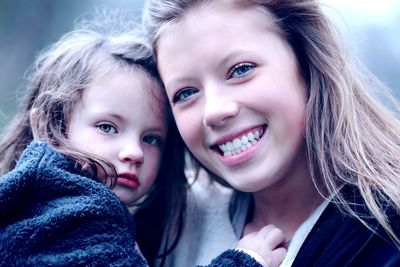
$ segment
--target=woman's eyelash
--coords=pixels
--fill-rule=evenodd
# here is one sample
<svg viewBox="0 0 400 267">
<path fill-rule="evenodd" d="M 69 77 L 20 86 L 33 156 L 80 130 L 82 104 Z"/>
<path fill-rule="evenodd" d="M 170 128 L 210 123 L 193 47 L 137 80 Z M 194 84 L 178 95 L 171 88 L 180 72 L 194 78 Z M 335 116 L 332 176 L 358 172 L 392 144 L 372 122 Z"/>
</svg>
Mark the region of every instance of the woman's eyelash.
<svg viewBox="0 0 400 267">
<path fill-rule="evenodd" d="M 255 66 L 255 64 L 251 63 L 241 63 L 232 67 L 229 71 L 227 77 L 227 79 L 238 78 L 240 78 L 247 75 Z"/>
<path fill-rule="evenodd" d="M 229 71 L 226 79 L 241 78 L 245 76 L 248 75 L 255 66 L 255 64 L 251 63 L 241 63 L 232 67 Z M 172 103 L 176 103 L 182 101 L 186 101 L 188 100 L 194 95 L 198 92 L 198 90 L 192 87 L 187 87 L 180 90 L 174 95 L 172 99 Z"/>
<path fill-rule="evenodd" d="M 197 93 L 197 90 L 194 88 L 188 87 L 180 90 L 175 94 L 172 100 L 173 100 L 173 104 L 174 103 L 181 101 L 186 101 L 196 93 Z"/>
</svg>

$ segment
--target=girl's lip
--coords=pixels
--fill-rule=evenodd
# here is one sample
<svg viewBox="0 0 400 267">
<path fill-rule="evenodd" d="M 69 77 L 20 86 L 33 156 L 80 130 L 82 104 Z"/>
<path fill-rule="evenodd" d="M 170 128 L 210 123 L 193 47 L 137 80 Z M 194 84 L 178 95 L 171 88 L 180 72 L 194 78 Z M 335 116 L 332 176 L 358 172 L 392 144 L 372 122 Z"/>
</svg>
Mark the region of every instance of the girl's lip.
<svg viewBox="0 0 400 267">
<path fill-rule="evenodd" d="M 134 190 L 136 190 L 140 185 L 140 183 L 138 178 L 136 174 L 132 173 L 122 173 L 118 175 L 117 180 L 117 184 L 119 184 L 130 188 Z"/>
</svg>

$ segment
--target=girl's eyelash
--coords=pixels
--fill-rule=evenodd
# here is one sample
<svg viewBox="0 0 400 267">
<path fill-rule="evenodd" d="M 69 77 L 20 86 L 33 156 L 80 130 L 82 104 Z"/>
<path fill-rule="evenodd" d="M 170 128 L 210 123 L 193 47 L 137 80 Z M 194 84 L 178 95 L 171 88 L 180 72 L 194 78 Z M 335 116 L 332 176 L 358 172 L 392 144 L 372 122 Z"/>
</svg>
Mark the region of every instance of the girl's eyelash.
<svg viewBox="0 0 400 267">
<path fill-rule="evenodd" d="M 108 134 L 113 134 L 118 133 L 118 131 L 116 127 L 112 124 L 108 122 L 99 122 L 101 123 L 97 123 L 96 126 L 100 131 L 105 133 Z"/>
<path fill-rule="evenodd" d="M 143 141 L 151 145 L 161 146 L 163 142 L 163 138 L 159 136 L 155 135 L 148 135 L 143 137 Z"/>
<path fill-rule="evenodd" d="M 239 63 L 231 68 L 228 73 L 227 75 L 227 79 L 238 78 L 240 78 L 247 75 L 255 66 L 255 64 L 251 63 Z M 238 71 L 242 71 L 241 72 L 236 74 L 234 73 Z"/>
</svg>

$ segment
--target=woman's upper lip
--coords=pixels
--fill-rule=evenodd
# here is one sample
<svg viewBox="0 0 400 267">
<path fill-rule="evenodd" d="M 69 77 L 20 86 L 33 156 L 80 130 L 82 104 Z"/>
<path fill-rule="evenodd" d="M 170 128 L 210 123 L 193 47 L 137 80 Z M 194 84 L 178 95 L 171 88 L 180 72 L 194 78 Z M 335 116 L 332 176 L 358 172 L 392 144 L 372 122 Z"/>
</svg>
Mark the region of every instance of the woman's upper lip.
<svg viewBox="0 0 400 267">
<path fill-rule="evenodd" d="M 127 172 L 122 173 L 118 174 L 118 177 L 124 178 L 135 181 L 138 181 L 138 176 L 136 174 Z"/>
<path fill-rule="evenodd" d="M 229 141 L 231 141 L 248 133 L 254 131 L 259 130 L 263 130 L 266 126 L 266 124 L 262 124 L 264 125 L 260 125 L 246 128 L 237 132 L 225 135 L 214 142 L 212 143 L 211 147 L 212 147 L 227 143 Z"/>
</svg>

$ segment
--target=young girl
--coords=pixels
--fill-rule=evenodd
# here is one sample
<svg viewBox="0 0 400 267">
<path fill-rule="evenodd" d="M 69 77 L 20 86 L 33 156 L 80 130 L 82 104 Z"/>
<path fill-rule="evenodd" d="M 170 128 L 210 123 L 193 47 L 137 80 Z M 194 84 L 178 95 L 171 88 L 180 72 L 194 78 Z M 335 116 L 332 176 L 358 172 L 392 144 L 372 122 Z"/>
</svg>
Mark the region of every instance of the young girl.
<svg viewBox="0 0 400 267">
<path fill-rule="evenodd" d="M 150 51 L 135 32 L 126 30 L 132 25 L 118 24 L 117 32 L 100 23 L 106 32 L 93 30 L 90 23 L 84 27 L 67 34 L 40 55 L 29 77 L 25 101 L 0 144 L 1 170 L 6 174 L 0 178 L 0 265 L 111 266 L 148 266 L 135 246 L 136 235 L 141 249 L 151 267 L 159 249 L 164 258 L 179 235 L 184 207 L 186 184 L 183 169 L 183 144 L 170 117 L 161 85 L 151 58 Z M 275 267 L 282 260 L 285 250 L 277 247 L 283 240 L 283 235 L 277 228 L 270 226 L 265 228 L 262 234 L 245 237 L 238 246 L 241 251 L 227 251 L 215 260 L 210 266 L 231 263 L 240 266 L 261 266 L 253 257 L 262 263 L 268 260 Z M 134 223 L 127 209 L 118 199 L 130 207 L 135 203 L 134 209 L 137 225 L 135 233 Z M 171 241 L 160 248 L 161 236 L 165 231 Z M 270 248 L 257 248 L 260 243 L 270 243 Z M 103 18 L 104 22 L 117 21 L 109 18 Z M 105 185 L 112 188 L 113 194 Z"/>
<path fill-rule="evenodd" d="M 24 101 L 20 110 L 5 134 L 0 145 L 1 161 L 1 171 L 6 174 L 0 179 L 1 263 L 19 265 L 54 264 L 133 265 L 142 266 L 144 262 L 135 249 L 135 231 L 131 216 L 104 184 L 111 188 L 122 201 L 130 207 L 136 201 L 137 238 L 143 253 L 150 262 L 157 256 L 163 232 L 170 232 L 172 242 L 176 236 L 173 228 L 179 229 L 184 206 L 186 181 L 183 172 L 183 147 L 167 111 L 163 93 L 151 60 L 151 54 L 136 32 L 130 31 L 132 23 L 104 17 L 110 24 L 94 21 L 64 36 L 40 55 L 31 71 Z M 169 243 L 164 249 L 170 249 Z"/>
<path fill-rule="evenodd" d="M 368 86 L 375 85 L 376 91 L 382 87 L 370 76 L 360 75 L 342 50 L 329 21 L 316 0 L 251 1 L 235 0 L 206 1 L 148 0 L 145 10 L 144 21 L 179 131 L 192 154 L 211 174 L 240 191 L 252 193 L 252 202 L 242 210 L 232 209 L 240 216 L 233 217 L 238 236 L 257 231 L 267 224 L 274 224 L 284 232 L 288 252 L 281 266 L 396 266 L 400 264 L 400 181 L 400 125 L 398 117 L 373 98 Z M 394 101 L 394 107 L 399 110 L 398 102 Z"/>
</svg>

